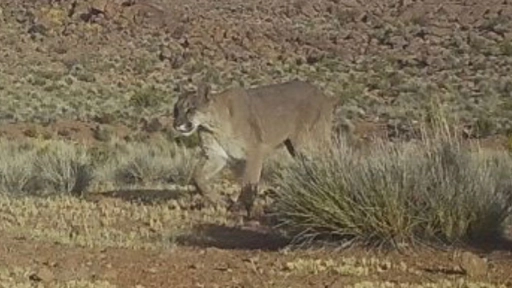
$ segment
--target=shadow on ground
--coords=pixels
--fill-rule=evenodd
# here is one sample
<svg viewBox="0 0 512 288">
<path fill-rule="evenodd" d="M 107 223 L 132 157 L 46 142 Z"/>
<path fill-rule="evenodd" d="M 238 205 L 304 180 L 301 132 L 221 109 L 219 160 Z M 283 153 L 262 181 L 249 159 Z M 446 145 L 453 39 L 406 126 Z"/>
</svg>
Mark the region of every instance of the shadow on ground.
<svg viewBox="0 0 512 288">
<path fill-rule="evenodd" d="M 171 200 L 178 200 L 185 197 L 189 197 L 190 193 L 182 190 L 164 189 L 124 189 L 122 190 L 115 190 L 98 193 L 93 193 L 85 195 L 86 200 L 95 201 L 107 198 L 116 198 L 124 201 L 140 203 L 147 204 L 156 204 L 164 202 Z"/>
<path fill-rule="evenodd" d="M 507 252 L 512 257 L 512 237 L 509 233 L 502 235 L 496 235 L 491 238 L 491 237 L 483 239 L 478 239 L 472 242 L 470 242 L 468 246 L 473 249 L 480 252 L 485 253 Z"/>
<path fill-rule="evenodd" d="M 191 233 L 178 237 L 177 242 L 182 245 L 200 247 L 204 248 L 211 247 L 230 250 L 253 250 L 274 251 L 286 247 L 290 242 L 290 240 L 276 232 L 271 231 L 267 228 L 257 227 L 259 228 L 249 227 L 231 227 L 222 225 L 210 224 L 202 224 L 194 227 Z"/>
</svg>

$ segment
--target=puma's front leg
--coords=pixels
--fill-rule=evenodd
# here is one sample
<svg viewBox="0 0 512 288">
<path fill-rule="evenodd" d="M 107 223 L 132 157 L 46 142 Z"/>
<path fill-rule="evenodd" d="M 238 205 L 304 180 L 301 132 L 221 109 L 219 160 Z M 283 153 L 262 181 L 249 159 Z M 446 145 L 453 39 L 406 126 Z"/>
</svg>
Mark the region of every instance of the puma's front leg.
<svg viewBox="0 0 512 288">
<path fill-rule="evenodd" d="M 218 205 L 219 195 L 213 190 L 211 182 L 214 180 L 216 175 L 223 169 L 227 162 L 227 156 L 225 152 L 216 141 L 214 138 L 208 135 L 204 137 L 202 134 L 203 149 L 202 158 L 194 171 L 193 177 L 195 185 L 199 192 L 206 200 L 211 205 Z"/>
<path fill-rule="evenodd" d="M 223 158 L 219 157 L 209 157 L 202 160 L 199 164 L 199 166 L 195 169 L 193 177 L 194 179 L 194 183 L 199 192 L 206 200 L 209 204 L 214 205 L 218 203 L 218 196 L 213 189 L 211 181 L 215 179 L 216 174 L 225 166 L 226 162 Z"/>
<path fill-rule="evenodd" d="M 263 147 L 258 147 L 248 153 L 246 161 L 245 166 L 243 177 L 241 185 L 241 191 L 239 196 L 232 210 L 239 213 L 242 208 L 245 208 L 248 217 L 251 217 L 251 214 L 255 199 L 256 199 L 258 191 L 258 185 L 260 180 L 263 163 L 265 154 Z"/>
</svg>

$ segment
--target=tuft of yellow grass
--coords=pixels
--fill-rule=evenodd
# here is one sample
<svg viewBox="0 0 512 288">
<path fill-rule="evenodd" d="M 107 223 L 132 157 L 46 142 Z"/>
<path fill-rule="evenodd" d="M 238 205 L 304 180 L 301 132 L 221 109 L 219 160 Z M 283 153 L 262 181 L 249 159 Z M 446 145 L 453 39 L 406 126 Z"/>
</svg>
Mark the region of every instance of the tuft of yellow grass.
<svg viewBox="0 0 512 288">
<path fill-rule="evenodd" d="M 199 212 L 183 210 L 172 201 L 166 203 L 149 205 L 133 203 L 112 199 L 104 199 L 97 202 L 91 202 L 68 196 L 63 196 L 40 198 L 26 196 L 13 198 L 5 195 L 0 195 L 0 232 L 39 240 L 86 247 L 121 247 L 135 249 L 151 249 L 168 248 L 174 246 L 176 238 L 188 231 L 197 223 L 224 224 L 228 225 L 233 224 L 225 210 L 211 210 L 205 209 Z"/>
<path fill-rule="evenodd" d="M 118 286 L 102 280 L 89 281 L 87 280 L 79 280 L 59 281 L 54 279 L 48 283 L 41 283 L 39 285 L 29 278 L 35 273 L 32 269 L 24 267 L 0 267 L 0 288 L 25 288 L 40 287 L 63 288 L 116 288 Z M 41 285 L 45 284 L 45 286 Z"/>
</svg>

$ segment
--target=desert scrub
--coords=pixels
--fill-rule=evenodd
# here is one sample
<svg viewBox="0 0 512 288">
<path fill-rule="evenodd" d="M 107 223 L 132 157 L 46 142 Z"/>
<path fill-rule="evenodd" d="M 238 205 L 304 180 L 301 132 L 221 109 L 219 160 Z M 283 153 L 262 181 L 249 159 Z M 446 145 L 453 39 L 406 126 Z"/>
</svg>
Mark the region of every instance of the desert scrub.
<svg viewBox="0 0 512 288">
<path fill-rule="evenodd" d="M 108 186 L 113 189 L 126 188 L 133 185 L 154 188 L 160 184 L 187 185 L 190 181 L 191 176 L 198 159 L 197 149 L 191 149 L 179 144 L 162 139 L 149 142 L 129 142 L 113 139 L 100 145 L 88 147 L 84 145 L 58 140 L 27 139 L 27 141 L 19 142 L 6 140 L 0 141 L 0 193 L 18 194 L 23 193 L 37 195 L 60 194 L 69 194 L 80 196 L 91 190 L 100 190 Z"/>
<path fill-rule="evenodd" d="M 17 194 L 27 192 L 29 186 L 32 178 L 33 168 L 33 161 L 35 154 L 35 150 L 33 146 L 20 144 L 16 142 L 1 140 L 0 145 L 0 193 L 13 193 Z"/>
<path fill-rule="evenodd" d="M 4 140 L 0 142 L 0 188 L 2 193 L 17 194 L 23 193 L 28 194 L 67 193 L 80 194 L 86 191 L 92 179 L 92 166 L 85 148 L 80 146 L 62 141 L 32 139 L 30 140 L 21 142 Z"/>
<path fill-rule="evenodd" d="M 275 174 L 274 181 L 277 188 L 275 206 L 277 216 L 283 226 L 292 229 L 299 239 L 310 239 L 319 236 L 332 236 L 372 243 L 389 244 L 428 242 L 451 244 L 489 238 L 501 233 L 502 225 L 512 210 L 512 182 L 509 176 L 512 166 L 512 159 L 507 152 L 489 152 L 478 148 L 472 149 L 462 144 L 461 140 L 441 135 L 425 137 L 418 142 L 378 143 L 367 151 L 354 150 L 342 141 L 329 155 L 297 161 Z"/>
<path fill-rule="evenodd" d="M 136 107 L 141 109 L 145 109 L 153 107 L 160 105 L 165 101 L 166 97 L 166 93 L 158 88 L 154 86 L 145 86 L 147 87 L 142 87 L 138 90 L 134 92 L 130 99 L 130 104 Z"/>
<path fill-rule="evenodd" d="M 111 170 L 113 178 L 118 185 L 141 185 L 145 186 L 155 184 L 168 184 L 187 185 L 190 181 L 193 170 L 198 160 L 197 150 L 193 150 L 169 141 L 161 140 L 151 144 L 142 142 L 127 143 L 118 152 L 113 162 L 108 163 L 113 170 Z"/>
<path fill-rule="evenodd" d="M 34 162 L 34 177 L 39 186 L 38 188 L 45 192 L 54 193 L 64 193 L 76 195 L 82 195 L 87 189 L 93 179 L 93 169 L 89 155 L 86 148 L 80 145 L 67 143 L 63 141 L 53 141 L 38 150 Z"/>
</svg>

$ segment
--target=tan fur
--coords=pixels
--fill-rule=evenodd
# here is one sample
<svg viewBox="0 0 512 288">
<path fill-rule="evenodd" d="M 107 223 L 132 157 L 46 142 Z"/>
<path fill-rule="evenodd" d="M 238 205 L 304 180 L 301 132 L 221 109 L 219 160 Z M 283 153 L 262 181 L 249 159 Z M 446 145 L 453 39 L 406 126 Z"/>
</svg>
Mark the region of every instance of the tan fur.
<svg viewBox="0 0 512 288">
<path fill-rule="evenodd" d="M 306 155 L 331 145 L 331 132 L 334 101 L 325 96 L 321 91 L 311 84 L 300 81 L 292 81 L 280 84 L 274 84 L 251 89 L 233 88 L 214 95 L 209 94 L 209 86 L 201 84 L 196 94 L 182 95 L 175 104 L 174 113 L 174 128 L 184 135 L 189 135 L 198 130 L 204 158 L 194 173 L 195 184 L 209 201 L 214 203 L 218 200 L 206 184 L 231 160 L 245 160 L 245 166 L 241 182 L 242 189 L 236 207 L 245 206 L 249 214 L 257 192 L 257 187 L 260 180 L 263 162 L 273 151 L 284 147 L 294 156 L 300 153 Z"/>
</svg>

